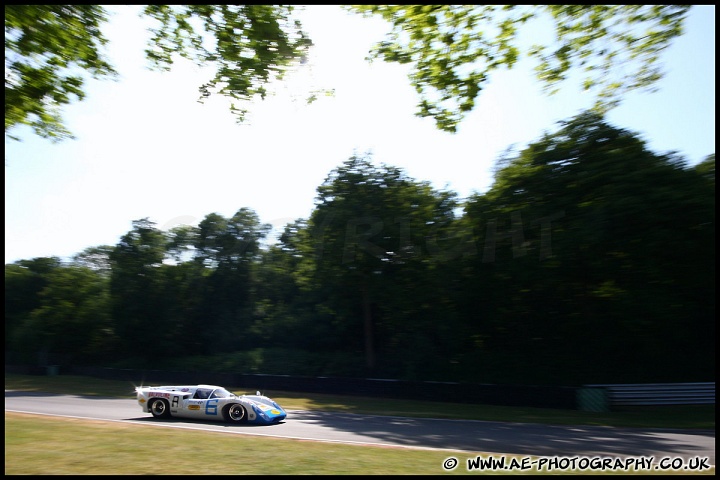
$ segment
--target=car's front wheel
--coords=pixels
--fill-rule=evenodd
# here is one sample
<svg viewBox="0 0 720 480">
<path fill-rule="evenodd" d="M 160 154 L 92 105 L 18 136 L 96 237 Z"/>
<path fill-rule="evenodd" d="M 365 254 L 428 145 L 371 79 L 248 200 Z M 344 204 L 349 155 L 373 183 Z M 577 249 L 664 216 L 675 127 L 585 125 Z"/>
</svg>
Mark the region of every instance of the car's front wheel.
<svg viewBox="0 0 720 480">
<path fill-rule="evenodd" d="M 170 411 L 169 404 L 166 400 L 162 399 L 155 399 L 150 406 L 150 410 L 154 418 L 169 418 L 171 415 Z"/>
<path fill-rule="evenodd" d="M 246 413 L 245 409 L 242 405 L 238 404 L 231 404 L 225 408 L 224 412 L 224 416 L 225 420 L 231 423 L 242 423 L 246 421 Z"/>
</svg>

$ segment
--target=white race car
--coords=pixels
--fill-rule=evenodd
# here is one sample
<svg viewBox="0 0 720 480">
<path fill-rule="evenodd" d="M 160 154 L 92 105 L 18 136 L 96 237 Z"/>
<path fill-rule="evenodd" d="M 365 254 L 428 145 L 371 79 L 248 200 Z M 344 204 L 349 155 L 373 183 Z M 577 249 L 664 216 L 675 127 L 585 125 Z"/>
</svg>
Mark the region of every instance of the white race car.
<svg viewBox="0 0 720 480">
<path fill-rule="evenodd" d="M 238 424 L 245 423 L 265 425 L 275 424 L 284 420 L 287 415 L 283 408 L 271 399 L 260 394 L 238 396 L 219 386 L 207 385 L 170 386 L 136 387 L 137 400 L 144 413 L 150 413 L 157 418 L 181 417 L 195 419 L 220 421 Z"/>
</svg>

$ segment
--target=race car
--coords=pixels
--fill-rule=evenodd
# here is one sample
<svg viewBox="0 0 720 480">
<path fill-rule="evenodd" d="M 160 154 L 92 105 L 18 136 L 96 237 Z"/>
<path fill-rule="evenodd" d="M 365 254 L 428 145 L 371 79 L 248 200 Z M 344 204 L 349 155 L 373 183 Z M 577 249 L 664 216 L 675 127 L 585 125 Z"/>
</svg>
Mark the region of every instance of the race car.
<svg viewBox="0 0 720 480">
<path fill-rule="evenodd" d="M 156 418 L 168 418 L 172 417 L 219 421 L 237 424 L 246 424 L 267 425 L 276 424 L 284 420 L 288 414 L 276 402 L 258 392 L 254 395 L 244 395 L 238 396 L 222 387 L 214 385 L 189 385 L 185 386 L 152 386 L 136 388 L 137 400 L 144 413 L 150 413 Z"/>
</svg>

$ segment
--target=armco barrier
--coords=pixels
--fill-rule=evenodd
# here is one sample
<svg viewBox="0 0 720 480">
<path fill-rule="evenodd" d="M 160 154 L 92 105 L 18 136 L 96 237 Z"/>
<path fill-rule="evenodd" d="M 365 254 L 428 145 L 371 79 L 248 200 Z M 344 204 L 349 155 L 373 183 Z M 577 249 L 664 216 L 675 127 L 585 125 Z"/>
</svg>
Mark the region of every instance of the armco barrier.
<svg viewBox="0 0 720 480">
<path fill-rule="evenodd" d="M 610 408 L 607 390 L 603 388 L 591 388 L 580 388 L 577 392 L 577 406 L 579 410 L 590 412 L 608 412 Z"/>
<path fill-rule="evenodd" d="M 715 404 L 715 382 L 697 382 L 693 383 L 662 383 L 640 384 L 603 384 L 587 385 L 583 388 L 598 390 L 603 390 L 607 392 L 607 399 L 609 406 L 641 406 L 664 405 L 690 405 Z"/>
</svg>

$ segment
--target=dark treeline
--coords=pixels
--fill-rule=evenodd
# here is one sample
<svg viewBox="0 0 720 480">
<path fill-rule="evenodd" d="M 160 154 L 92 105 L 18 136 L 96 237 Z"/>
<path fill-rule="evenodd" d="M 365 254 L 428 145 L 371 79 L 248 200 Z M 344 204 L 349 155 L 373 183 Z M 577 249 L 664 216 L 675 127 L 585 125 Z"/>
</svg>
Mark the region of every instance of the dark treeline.
<svg viewBox="0 0 720 480">
<path fill-rule="evenodd" d="M 19 261 L 5 266 L 5 363 L 61 364 L 301 375 L 354 376 L 483 383 L 570 384 L 621 382 L 711 381 L 715 374 L 715 154 L 691 169 L 676 154 L 653 154 L 636 134 L 607 124 L 602 117 L 585 112 L 515 155 L 499 159 L 493 188 L 460 201 L 454 192 L 437 190 L 389 165 L 375 166 L 367 157 L 355 156 L 340 164 L 317 190 L 316 205 L 310 216 L 287 225 L 276 242 L 266 242 L 270 229 L 251 209 L 241 208 L 230 218 L 210 213 L 196 227 L 184 225 L 165 232 L 146 219 L 136 221 L 116 245 L 89 248 L 66 263 L 55 257 Z"/>
</svg>

